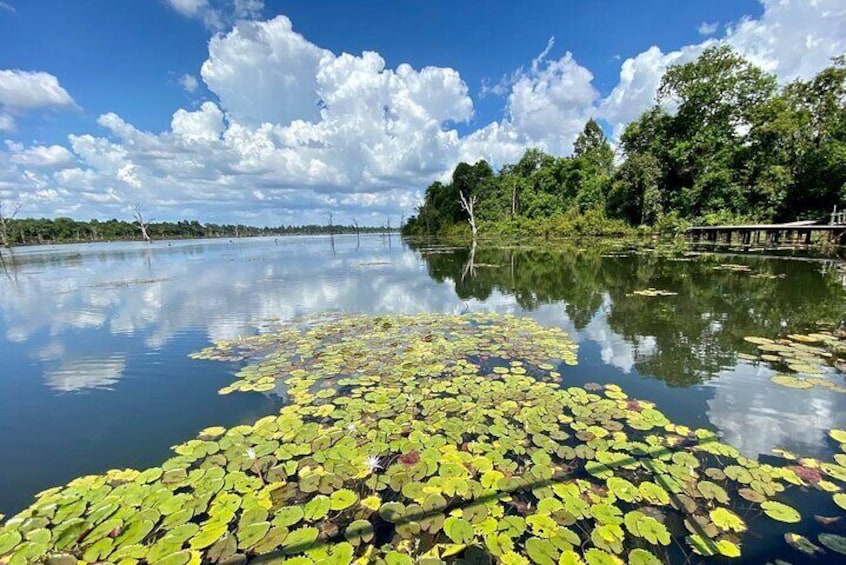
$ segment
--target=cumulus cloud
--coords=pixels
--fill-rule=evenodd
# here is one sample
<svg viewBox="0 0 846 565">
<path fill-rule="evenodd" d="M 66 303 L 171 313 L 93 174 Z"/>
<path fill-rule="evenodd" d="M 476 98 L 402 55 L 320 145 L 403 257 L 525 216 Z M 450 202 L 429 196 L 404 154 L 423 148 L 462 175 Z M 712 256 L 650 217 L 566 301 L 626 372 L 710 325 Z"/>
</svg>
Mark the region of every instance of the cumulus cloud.
<svg viewBox="0 0 846 565">
<path fill-rule="evenodd" d="M 21 144 L 8 141 L 6 143 L 9 150 L 9 158 L 10 162 L 27 167 L 39 169 L 58 169 L 69 168 L 75 160 L 72 154 L 65 147 L 57 145 L 47 146 L 43 146 L 39 145 L 26 148 Z"/>
<path fill-rule="evenodd" d="M 483 90 L 494 94 L 508 90 L 505 116 L 501 121 L 489 124 L 475 131 L 462 140 L 460 155 L 462 160 L 473 161 L 483 158 L 498 166 L 517 159 L 527 147 L 538 147 L 555 154 L 567 154 L 571 152 L 573 142 L 584 126 L 585 121 L 592 115 L 599 93 L 592 84 L 593 76 L 589 70 L 578 64 L 569 51 L 555 61 L 548 58 L 554 46 L 554 38 L 550 38 L 545 48 L 532 61 L 528 69 L 520 68 L 493 87 L 483 85 Z"/>
<path fill-rule="evenodd" d="M 765 0 L 763 16 L 726 26 L 724 35 L 668 52 L 654 46 L 621 62 L 619 83 L 603 98 L 594 85 L 592 73 L 567 52 L 557 54 L 553 37 L 530 62 L 482 91 L 503 96 L 503 116 L 461 135 L 455 124 L 471 122 L 475 106 L 461 75 L 454 68 L 390 66 L 378 52 L 336 53 L 315 44 L 295 30 L 290 19 L 282 15 L 266 21 L 251 21 L 263 4 L 254 0 L 167 0 L 178 13 L 197 18 L 223 10 L 232 18 L 245 18 L 210 39 L 207 58 L 199 72 L 210 97 L 197 108 L 176 108 L 166 131 L 144 131 L 110 111 L 97 120 L 102 130 L 69 134 L 67 148 L 8 146 L 0 154 L 0 197 L 24 200 L 34 214 L 108 217 L 128 214 L 127 202 L 145 201 L 158 218 L 195 217 L 204 221 L 239 221 L 262 224 L 324 222 L 328 208 L 336 211 L 336 220 L 383 224 L 386 217 L 410 213 L 428 182 L 448 176 L 457 162 L 484 158 L 496 166 L 518 159 L 527 147 L 538 147 L 557 154 L 569 154 L 576 137 L 590 116 L 604 118 L 619 135 L 624 125 L 651 106 L 662 75 L 668 66 L 694 60 L 706 46 L 725 41 L 784 81 L 812 75 L 827 64 L 831 56 L 846 51 L 846 6 L 837 0 L 809 2 Z M 13 131 L 15 114 L 33 108 L 74 106 L 74 101 L 51 74 L 0 70 L 0 131 Z M 189 92 L 200 84 L 194 75 L 184 75 L 179 82 Z"/>
<path fill-rule="evenodd" d="M 14 116 L 37 109 L 46 108 L 72 108 L 76 106 L 74 100 L 60 84 L 58 79 L 49 73 L 18 70 L 0 70 L 0 131 L 15 131 Z"/>
<path fill-rule="evenodd" d="M 219 31 L 229 26 L 235 21 L 243 19 L 254 19 L 259 17 L 264 8 L 264 0 L 165 0 L 173 9 L 184 16 L 200 20 L 210 29 L 214 31 Z"/>
<path fill-rule="evenodd" d="M 9 109 L 26 110 L 43 107 L 71 107 L 75 105 L 74 101 L 55 76 L 45 72 L 34 72 L 18 70 L 0 70 L 0 104 Z"/>
<path fill-rule="evenodd" d="M 694 60 L 704 48 L 718 41 L 726 43 L 757 65 L 775 74 L 782 83 L 799 78 L 807 79 L 829 64 L 832 58 L 846 52 L 846 5 L 840 0 L 816 0 L 812 2 L 797 0 L 761 0 L 765 11 L 759 19 L 745 18 L 735 25 L 728 26 L 725 36 L 719 40 L 709 39 L 699 44 L 686 46 L 678 50 L 665 53 L 657 46 L 628 59 L 622 64 L 619 83 L 600 105 L 599 116 L 605 118 L 619 135 L 626 122 L 635 118 L 654 103 L 654 97 L 663 74 L 669 66 Z"/>
</svg>

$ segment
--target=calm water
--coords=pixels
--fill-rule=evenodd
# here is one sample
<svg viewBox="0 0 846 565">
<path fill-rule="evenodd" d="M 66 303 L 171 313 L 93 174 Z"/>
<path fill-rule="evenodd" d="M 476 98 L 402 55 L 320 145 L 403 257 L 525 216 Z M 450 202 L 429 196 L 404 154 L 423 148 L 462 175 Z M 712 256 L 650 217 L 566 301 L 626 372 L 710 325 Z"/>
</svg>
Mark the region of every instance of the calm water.
<svg viewBox="0 0 846 565">
<path fill-rule="evenodd" d="M 831 262 L 749 256 L 662 257 L 652 253 L 623 253 L 589 244 L 552 251 L 523 249 L 412 247 L 395 237 L 347 237 L 185 242 L 121 243 L 15 250 L 15 266 L 0 274 L 0 454 L 0 512 L 12 513 L 26 506 L 36 492 L 81 475 L 118 467 L 144 467 L 158 464 L 169 456 L 169 446 L 184 441 L 206 426 L 248 423 L 273 412 L 285 399 L 257 394 L 216 395 L 218 389 L 231 381 L 237 366 L 188 360 L 188 354 L 220 339 L 253 334 L 267 322 L 328 311 L 392 313 L 490 311 L 516 313 L 565 328 L 580 345 L 578 366 L 565 373 L 565 383 L 616 382 L 632 396 L 655 401 L 671 420 L 691 426 L 712 428 L 748 456 L 764 455 L 777 446 L 808 456 L 830 457 L 832 446 L 826 430 L 846 426 L 846 395 L 820 389 L 797 391 L 770 384 L 771 369 L 738 360 L 737 353 L 753 351 L 742 337 L 811 329 L 817 321 L 841 322 L 846 308 L 843 274 Z M 803 523 L 744 539 L 744 557 L 751 563 L 788 552 L 794 564 L 802 560 L 780 540 L 782 532 L 814 533 L 813 512 L 803 512 Z M 829 495 L 796 492 L 791 500 L 800 510 L 813 504 L 816 513 L 837 514 Z M 748 274 L 713 270 L 726 261 L 785 278 L 759 279 Z M 650 286 L 680 293 L 675 297 L 650 299 L 626 294 Z"/>
</svg>

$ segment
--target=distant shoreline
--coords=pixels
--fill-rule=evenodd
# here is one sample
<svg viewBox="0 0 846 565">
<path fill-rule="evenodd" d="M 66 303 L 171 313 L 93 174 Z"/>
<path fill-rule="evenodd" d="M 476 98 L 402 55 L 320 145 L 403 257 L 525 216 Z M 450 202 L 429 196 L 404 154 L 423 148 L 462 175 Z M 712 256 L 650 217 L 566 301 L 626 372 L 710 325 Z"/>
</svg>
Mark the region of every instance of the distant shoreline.
<svg viewBox="0 0 846 565">
<path fill-rule="evenodd" d="M 247 240 L 298 237 L 304 236 L 311 237 L 321 236 L 325 237 L 336 236 L 375 235 L 400 235 L 400 229 L 387 230 L 370 228 L 366 231 L 363 227 L 358 233 L 349 231 L 338 231 L 333 233 L 325 232 L 294 232 L 274 234 L 262 234 L 235 236 L 202 236 L 170 237 L 154 238 L 145 244 L 152 245 L 169 242 L 204 241 Z M 66 240 L 35 242 L 13 245 L 7 247 L 0 245 L 0 253 L 21 250 L 53 246 L 102 244 L 115 243 L 146 243 L 140 238 L 113 238 L 109 239 L 83 240 Z"/>
</svg>

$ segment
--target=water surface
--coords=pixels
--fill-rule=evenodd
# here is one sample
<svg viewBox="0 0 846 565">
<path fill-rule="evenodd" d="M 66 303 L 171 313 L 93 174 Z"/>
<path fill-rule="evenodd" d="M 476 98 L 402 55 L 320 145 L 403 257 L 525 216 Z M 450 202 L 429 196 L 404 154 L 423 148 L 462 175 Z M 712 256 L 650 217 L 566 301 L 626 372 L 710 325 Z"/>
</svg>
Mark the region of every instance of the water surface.
<svg viewBox="0 0 846 565">
<path fill-rule="evenodd" d="M 771 384 L 772 368 L 738 359 L 738 353 L 755 351 L 742 337 L 812 330 L 818 322 L 841 323 L 846 306 L 843 275 L 831 261 L 779 257 L 664 254 L 598 246 L 593 243 L 549 249 L 479 247 L 475 249 L 405 243 L 395 236 L 345 236 L 209 241 L 98 244 L 18 249 L 0 276 L 0 449 L 4 464 L 0 479 L 0 511 L 9 514 L 25 507 L 36 492 L 82 475 L 114 468 L 155 466 L 169 456 L 169 448 L 208 426 L 248 423 L 275 411 L 286 399 L 257 393 L 218 396 L 215 391 L 230 382 L 238 366 L 190 360 L 187 355 L 217 340 L 255 334 L 270 322 L 327 312 L 400 313 L 497 311 L 531 316 L 543 324 L 564 327 L 580 345 L 579 365 L 564 373 L 565 384 L 618 383 L 632 396 L 653 401 L 674 422 L 713 429 L 749 457 L 767 456 L 777 446 L 805 455 L 829 458 L 834 445 L 825 435 L 829 428 L 846 427 L 846 395 L 819 388 L 801 392 Z M 744 556 L 750 563 L 785 551 L 778 526 L 763 539 L 744 540 Z M 648 287 L 674 291 L 678 296 L 659 298 L 631 297 L 630 292 Z M 747 273 L 714 269 L 729 261 L 778 278 L 756 278 Z M 830 500 L 807 494 L 795 502 L 800 508 L 812 499 L 837 511 Z M 813 532 L 811 516 L 790 531 Z"/>
</svg>

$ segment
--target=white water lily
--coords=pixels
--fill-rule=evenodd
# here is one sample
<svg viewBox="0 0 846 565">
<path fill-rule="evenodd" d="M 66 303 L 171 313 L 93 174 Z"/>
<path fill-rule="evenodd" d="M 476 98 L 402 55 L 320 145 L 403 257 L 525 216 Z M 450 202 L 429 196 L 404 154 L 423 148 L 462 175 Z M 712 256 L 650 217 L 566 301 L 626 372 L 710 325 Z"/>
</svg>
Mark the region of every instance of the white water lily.
<svg viewBox="0 0 846 565">
<path fill-rule="evenodd" d="M 256 454 L 253 448 L 249 448 L 246 450 L 246 454 L 249 459 L 254 460 L 256 459 Z"/>
<path fill-rule="evenodd" d="M 354 423 L 349 423 L 346 428 L 348 432 L 353 433 L 356 431 L 356 427 Z"/>
<path fill-rule="evenodd" d="M 371 473 L 376 471 L 378 469 L 382 469 L 382 463 L 380 458 L 376 456 L 369 456 L 365 462 L 365 464 Z"/>
</svg>

